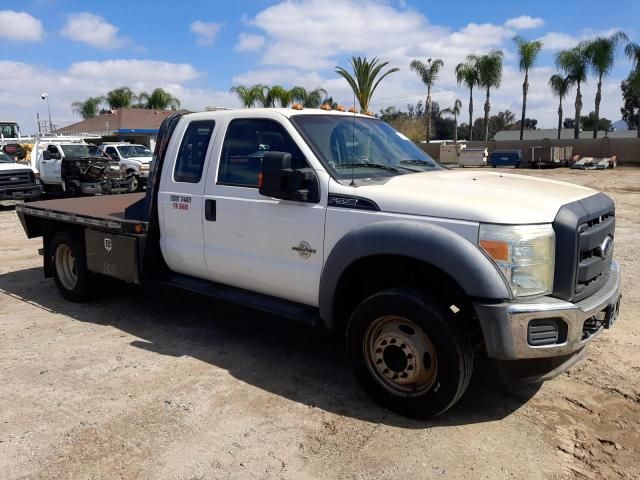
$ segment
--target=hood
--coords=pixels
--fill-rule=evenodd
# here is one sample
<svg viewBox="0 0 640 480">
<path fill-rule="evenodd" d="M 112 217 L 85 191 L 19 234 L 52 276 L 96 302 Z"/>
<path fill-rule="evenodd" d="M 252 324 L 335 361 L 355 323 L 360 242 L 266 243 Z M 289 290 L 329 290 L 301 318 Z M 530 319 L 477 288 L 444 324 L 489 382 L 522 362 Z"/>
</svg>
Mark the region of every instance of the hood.
<svg viewBox="0 0 640 480">
<path fill-rule="evenodd" d="M 354 195 L 370 199 L 378 204 L 382 211 L 417 215 L 421 215 L 490 223 L 509 224 L 552 223 L 560 206 L 596 194 L 595 190 L 569 183 L 534 177 L 504 173 L 479 171 L 445 170 L 441 171 L 401 175 L 392 178 L 384 184 L 360 186 L 355 189 Z"/>
<path fill-rule="evenodd" d="M 14 171 L 21 170 L 32 170 L 32 169 L 29 165 L 17 163 L 4 163 L 0 162 L 0 172 Z"/>
</svg>

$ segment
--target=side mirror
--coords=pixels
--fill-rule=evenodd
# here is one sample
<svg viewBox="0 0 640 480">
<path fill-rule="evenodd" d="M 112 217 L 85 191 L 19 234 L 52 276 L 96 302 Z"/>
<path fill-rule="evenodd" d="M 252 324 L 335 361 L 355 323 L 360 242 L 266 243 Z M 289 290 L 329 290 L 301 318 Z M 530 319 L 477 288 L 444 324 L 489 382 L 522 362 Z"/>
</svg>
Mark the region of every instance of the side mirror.
<svg viewBox="0 0 640 480">
<path fill-rule="evenodd" d="M 61 157 L 59 153 L 53 153 L 46 150 L 43 153 L 43 160 L 53 160 L 60 159 Z"/>
<path fill-rule="evenodd" d="M 301 169 L 292 169 L 292 157 L 289 152 L 266 152 L 263 157 L 258 182 L 259 193 L 264 196 L 286 200 L 314 203 L 319 202 L 319 184 L 317 176 L 313 170 L 309 168 Z"/>
</svg>

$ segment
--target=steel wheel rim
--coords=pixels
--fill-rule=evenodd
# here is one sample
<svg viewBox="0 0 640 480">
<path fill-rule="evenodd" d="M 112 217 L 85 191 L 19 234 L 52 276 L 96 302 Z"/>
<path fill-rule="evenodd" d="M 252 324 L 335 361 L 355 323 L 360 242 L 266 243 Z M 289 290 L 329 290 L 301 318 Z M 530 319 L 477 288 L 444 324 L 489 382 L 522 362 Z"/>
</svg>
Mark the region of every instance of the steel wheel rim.
<svg viewBox="0 0 640 480">
<path fill-rule="evenodd" d="M 78 273 L 75 258 L 69 246 L 63 243 L 58 246 L 55 253 L 55 263 L 57 275 L 64 288 L 68 290 L 73 290 L 77 284 L 78 280 Z"/>
<path fill-rule="evenodd" d="M 384 316 L 378 318 L 370 324 L 365 334 L 363 345 L 366 364 L 370 371 L 384 388 L 395 395 L 406 396 L 418 396 L 429 390 L 433 385 L 437 376 L 438 366 L 436 352 L 432 342 L 420 327 L 410 320 L 399 316 Z"/>
</svg>

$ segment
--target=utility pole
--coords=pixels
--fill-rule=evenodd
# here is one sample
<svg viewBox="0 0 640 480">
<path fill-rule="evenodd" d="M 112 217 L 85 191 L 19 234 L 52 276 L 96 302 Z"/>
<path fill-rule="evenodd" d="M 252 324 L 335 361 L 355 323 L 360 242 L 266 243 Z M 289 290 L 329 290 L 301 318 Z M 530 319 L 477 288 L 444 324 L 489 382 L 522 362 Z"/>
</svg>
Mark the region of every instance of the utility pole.
<svg viewBox="0 0 640 480">
<path fill-rule="evenodd" d="M 43 92 L 41 96 L 42 100 L 46 100 L 47 104 L 49 123 L 49 133 L 51 133 L 53 129 L 52 121 L 51 117 L 49 101 L 49 96 L 47 92 Z"/>
</svg>

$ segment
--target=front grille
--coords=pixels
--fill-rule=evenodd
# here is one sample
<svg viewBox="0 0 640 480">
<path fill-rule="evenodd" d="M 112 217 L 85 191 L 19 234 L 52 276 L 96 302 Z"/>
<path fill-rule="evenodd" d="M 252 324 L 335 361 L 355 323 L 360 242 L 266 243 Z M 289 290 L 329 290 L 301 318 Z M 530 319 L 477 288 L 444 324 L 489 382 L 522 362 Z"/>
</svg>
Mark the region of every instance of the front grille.
<svg viewBox="0 0 640 480">
<path fill-rule="evenodd" d="M 597 194 L 561 207 L 553 225 L 556 236 L 556 259 L 554 275 L 554 296 L 571 301 L 578 301 L 597 291 L 607 281 L 613 254 L 613 244 L 615 229 L 615 211 L 613 201 L 605 194 Z"/>
<path fill-rule="evenodd" d="M 7 172 L 0 172 L 0 187 L 11 187 L 25 185 L 29 185 L 33 183 L 33 175 L 32 171 L 28 170 L 15 170 Z"/>
<path fill-rule="evenodd" d="M 615 213 L 611 211 L 581 224 L 578 228 L 578 261 L 575 285 L 575 292 L 579 294 L 587 288 L 603 281 L 609 271 L 613 250 L 613 239 L 615 227 Z"/>
</svg>

